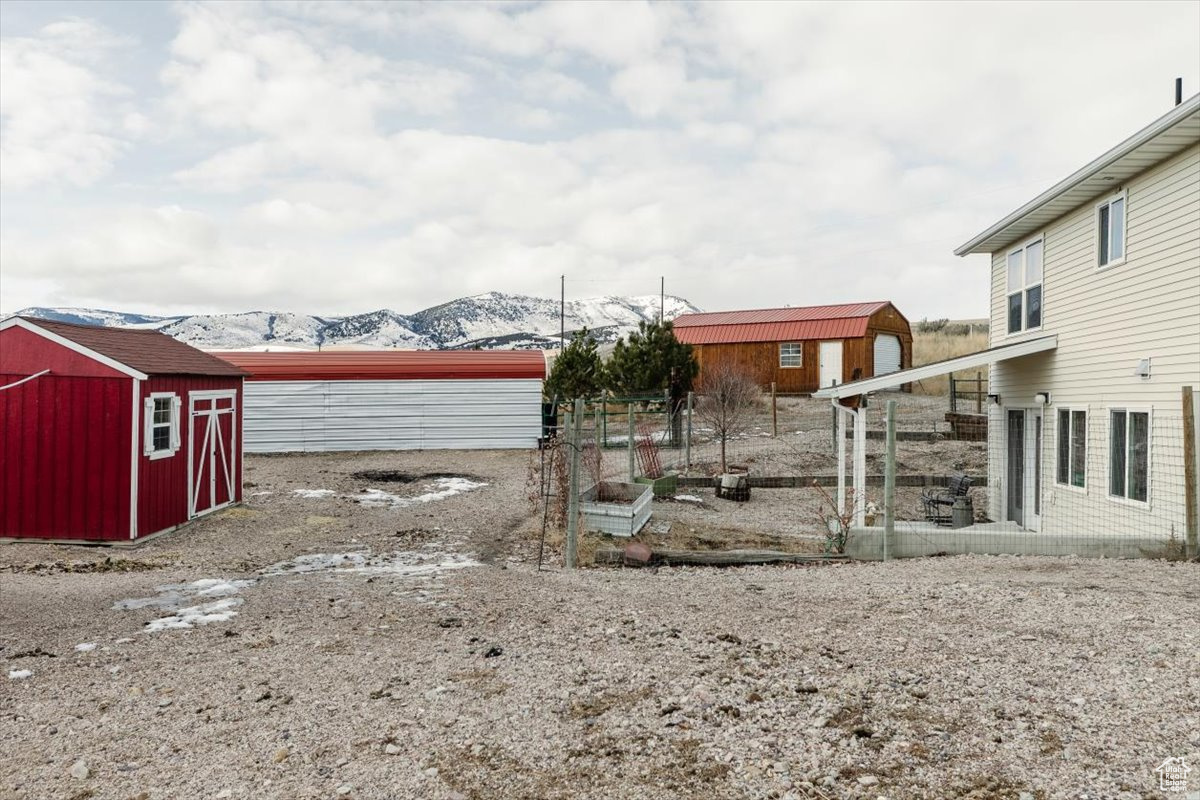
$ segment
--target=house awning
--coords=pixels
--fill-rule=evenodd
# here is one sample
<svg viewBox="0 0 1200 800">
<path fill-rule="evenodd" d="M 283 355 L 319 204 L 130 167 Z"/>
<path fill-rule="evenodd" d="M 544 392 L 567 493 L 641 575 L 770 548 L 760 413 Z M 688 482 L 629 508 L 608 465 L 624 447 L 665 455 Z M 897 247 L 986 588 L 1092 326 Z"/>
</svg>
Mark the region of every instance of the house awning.
<svg viewBox="0 0 1200 800">
<path fill-rule="evenodd" d="M 884 375 L 820 389 L 812 395 L 818 398 L 841 398 L 865 394 L 870 392 L 895 388 L 903 384 L 962 370 L 991 365 L 1003 361 L 1055 349 L 1057 345 L 1057 335 L 1051 335 L 998 346 L 990 349 Z"/>
</svg>

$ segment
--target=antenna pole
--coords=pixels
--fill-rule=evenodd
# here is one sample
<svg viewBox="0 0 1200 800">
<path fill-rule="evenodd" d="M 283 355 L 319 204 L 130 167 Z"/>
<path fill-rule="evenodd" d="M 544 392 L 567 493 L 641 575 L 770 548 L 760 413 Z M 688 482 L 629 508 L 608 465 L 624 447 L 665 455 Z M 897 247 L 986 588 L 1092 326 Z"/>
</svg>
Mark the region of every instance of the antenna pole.
<svg viewBox="0 0 1200 800">
<path fill-rule="evenodd" d="M 660 325 L 665 322 L 665 276 L 660 276 Z"/>
<path fill-rule="evenodd" d="M 560 352 L 565 346 L 565 274 L 561 276 L 560 289 Z"/>
</svg>

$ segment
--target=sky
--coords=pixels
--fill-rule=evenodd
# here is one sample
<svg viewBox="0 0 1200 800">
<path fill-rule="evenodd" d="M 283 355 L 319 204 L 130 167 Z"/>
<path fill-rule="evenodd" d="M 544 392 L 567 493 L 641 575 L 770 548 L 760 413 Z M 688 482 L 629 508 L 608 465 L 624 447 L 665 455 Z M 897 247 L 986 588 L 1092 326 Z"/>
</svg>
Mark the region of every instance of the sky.
<svg viewBox="0 0 1200 800">
<path fill-rule="evenodd" d="M 668 291 L 708 311 L 891 299 L 910 319 L 986 317 L 988 256 L 954 257 L 953 248 L 1172 108 L 1175 77 L 1183 77 L 1186 97 L 1200 90 L 1200 2 L 1012 3 L 493 3 L 373 2 L 75 3 L 6 1 L 0 4 L 0 310 L 47 304 L 166 314 L 268 310 L 334 315 L 388 308 L 404 313 L 487 290 L 558 298 L 563 275 L 567 299 Z"/>
</svg>

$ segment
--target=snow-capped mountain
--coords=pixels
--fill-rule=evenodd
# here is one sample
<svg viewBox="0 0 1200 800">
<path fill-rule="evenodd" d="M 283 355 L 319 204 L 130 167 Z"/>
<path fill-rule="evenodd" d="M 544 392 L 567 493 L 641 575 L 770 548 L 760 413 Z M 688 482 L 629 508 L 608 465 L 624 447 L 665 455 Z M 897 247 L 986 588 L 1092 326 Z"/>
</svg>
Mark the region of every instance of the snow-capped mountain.
<svg viewBox="0 0 1200 800">
<path fill-rule="evenodd" d="M 154 328 L 197 347 L 208 349 L 301 349 L 325 346 L 378 347 L 412 349 L 544 349 L 558 346 L 560 324 L 564 324 L 568 335 L 586 326 L 601 342 L 610 342 L 635 330 L 639 322 L 658 319 L 660 296 L 606 297 L 568 301 L 563 309 L 557 300 L 491 292 L 464 298 L 406 315 L 385 309 L 341 318 L 278 312 L 253 312 L 166 317 L 89 309 L 28 307 L 17 314 L 62 321 L 118 327 Z M 663 305 L 667 320 L 698 309 L 682 298 L 667 296 Z M 565 322 L 560 322 L 560 310 L 565 312 Z"/>
</svg>

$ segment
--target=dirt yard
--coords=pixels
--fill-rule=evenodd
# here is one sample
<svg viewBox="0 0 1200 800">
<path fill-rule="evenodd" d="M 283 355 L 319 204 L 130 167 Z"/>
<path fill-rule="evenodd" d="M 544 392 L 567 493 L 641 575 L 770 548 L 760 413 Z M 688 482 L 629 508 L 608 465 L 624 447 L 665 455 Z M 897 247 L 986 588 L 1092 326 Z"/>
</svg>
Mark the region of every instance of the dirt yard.
<svg viewBox="0 0 1200 800">
<path fill-rule="evenodd" d="M 1177 798 L 1159 790 L 1156 766 L 1182 756 L 1193 769 L 1191 791 L 1200 791 L 1200 566 L 1181 563 L 966 557 L 869 564 L 727 569 L 590 569 L 565 572 L 552 540 L 543 571 L 536 568 L 541 520 L 525 499 L 526 452 L 432 452 L 247 458 L 247 502 L 132 550 L 25 544 L 0 546 L 0 798 L 106 798 L 529 798 Z M 799 536 L 799 490 L 756 490 L 750 501 L 655 502 L 654 522 L 685 538 L 723 530 Z"/>
</svg>

